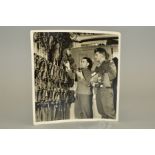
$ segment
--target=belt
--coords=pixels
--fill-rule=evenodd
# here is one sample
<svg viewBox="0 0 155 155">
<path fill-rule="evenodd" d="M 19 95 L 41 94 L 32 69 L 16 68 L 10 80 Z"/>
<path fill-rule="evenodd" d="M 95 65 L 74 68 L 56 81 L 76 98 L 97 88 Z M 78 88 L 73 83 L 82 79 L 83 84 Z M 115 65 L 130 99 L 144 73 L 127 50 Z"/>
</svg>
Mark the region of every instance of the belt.
<svg viewBox="0 0 155 155">
<path fill-rule="evenodd" d="M 106 87 L 102 84 L 98 84 L 97 88 L 109 88 L 109 89 L 113 87 Z"/>
</svg>

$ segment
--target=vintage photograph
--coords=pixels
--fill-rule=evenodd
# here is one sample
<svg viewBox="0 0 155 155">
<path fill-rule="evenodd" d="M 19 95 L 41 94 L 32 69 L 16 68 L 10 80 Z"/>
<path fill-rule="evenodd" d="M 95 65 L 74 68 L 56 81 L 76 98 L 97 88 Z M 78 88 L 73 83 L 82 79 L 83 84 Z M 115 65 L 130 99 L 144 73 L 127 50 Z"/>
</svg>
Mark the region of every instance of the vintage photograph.
<svg viewBox="0 0 155 155">
<path fill-rule="evenodd" d="M 32 64 L 32 73 L 33 119 L 34 125 L 39 124 L 70 121 L 91 121 L 95 120 L 118 121 L 119 113 L 119 100 L 120 66 L 120 33 L 116 32 L 79 30 L 56 30 L 31 30 L 31 42 Z"/>
</svg>

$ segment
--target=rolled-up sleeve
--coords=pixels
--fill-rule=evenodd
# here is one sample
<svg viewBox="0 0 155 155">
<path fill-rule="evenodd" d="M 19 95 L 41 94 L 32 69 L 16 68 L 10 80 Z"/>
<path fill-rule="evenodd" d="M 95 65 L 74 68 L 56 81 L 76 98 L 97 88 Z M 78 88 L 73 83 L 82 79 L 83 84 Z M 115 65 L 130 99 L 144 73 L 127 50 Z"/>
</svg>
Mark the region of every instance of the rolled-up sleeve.
<svg viewBox="0 0 155 155">
<path fill-rule="evenodd" d="M 67 72 L 69 77 L 72 79 L 76 78 L 75 77 L 75 74 L 71 71 L 73 70 L 68 70 Z"/>
<path fill-rule="evenodd" d="M 110 81 L 111 80 L 112 80 L 116 78 L 116 72 L 117 74 L 116 70 L 116 67 L 114 63 L 115 62 L 110 62 L 108 73 Z"/>
</svg>

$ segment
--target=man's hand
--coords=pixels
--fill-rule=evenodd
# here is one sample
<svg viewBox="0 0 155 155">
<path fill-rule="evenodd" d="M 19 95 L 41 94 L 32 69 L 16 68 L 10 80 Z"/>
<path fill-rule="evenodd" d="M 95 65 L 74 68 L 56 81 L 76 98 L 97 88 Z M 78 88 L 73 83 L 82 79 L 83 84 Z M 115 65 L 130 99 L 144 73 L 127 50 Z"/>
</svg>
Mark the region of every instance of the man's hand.
<svg viewBox="0 0 155 155">
<path fill-rule="evenodd" d="M 68 48 L 67 50 L 67 55 L 70 56 L 71 54 L 70 50 Z"/>
<path fill-rule="evenodd" d="M 98 76 L 99 78 L 98 74 L 96 74 L 90 79 L 90 83 L 97 83 L 98 81 Z"/>
<path fill-rule="evenodd" d="M 76 71 L 77 76 L 81 78 L 82 79 L 84 79 L 83 75 L 81 71 Z"/>
<path fill-rule="evenodd" d="M 71 70 L 69 61 L 65 62 L 67 63 L 64 62 L 64 66 L 65 66 L 67 70 Z"/>
</svg>

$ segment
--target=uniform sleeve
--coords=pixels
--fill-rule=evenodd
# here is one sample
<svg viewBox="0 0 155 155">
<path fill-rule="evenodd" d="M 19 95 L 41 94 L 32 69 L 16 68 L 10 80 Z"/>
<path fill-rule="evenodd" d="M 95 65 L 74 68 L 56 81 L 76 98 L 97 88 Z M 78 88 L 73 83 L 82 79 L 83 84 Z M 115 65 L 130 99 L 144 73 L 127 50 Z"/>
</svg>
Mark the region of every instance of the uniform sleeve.
<svg viewBox="0 0 155 155">
<path fill-rule="evenodd" d="M 87 70 L 83 70 L 83 74 L 84 78 L 87 82 L 90 82 L 91 76 L 91 71 Z"/>
<path fill-rule="evenodd" d="M 112 80 L 116 78 L 116 67 L 114 63 L 115 62 L 110 62 L 108 73 L 110 81 L 111 80 Z"/>
<path fill-rule="evenodd" d="M 101 67 L 96 68 L 96 70 L 94 71 L 96 71 L 98 75 L 102 77 L 103 80 L 104 78 L 104 74 L 107 73 L 109 77 L 109 79 L 111 82 L 114 78 L 115 80 L 116 74 L 116 67 L 113 61 L 111 62 L 105 63 L 100 66 Z"/>
<path fill-rule="evenodd" d="M 67 70 L 68 76 L 72 79 L 76 78 L 75 77 L 75 74 L 71 71 L 73 70 Z"/>
</svg>

